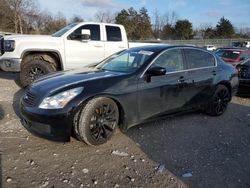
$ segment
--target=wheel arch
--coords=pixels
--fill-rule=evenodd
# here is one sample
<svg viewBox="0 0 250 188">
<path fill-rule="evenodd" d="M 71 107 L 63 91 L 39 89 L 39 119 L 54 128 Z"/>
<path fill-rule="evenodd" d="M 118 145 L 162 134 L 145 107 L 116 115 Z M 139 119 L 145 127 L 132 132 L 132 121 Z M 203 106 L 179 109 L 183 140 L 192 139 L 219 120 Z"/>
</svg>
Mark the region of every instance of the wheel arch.
<svg viewBox="0 0 250 188">
<path fill-rule="evenodd" d="M 230 99 L 232 99 L 232 88 L 230 83 L 226 81 L 222 81 L 218 83 L 217 86 L 220 85 L 224 85 L 229 91 L 230 95 Z"/>
<path fill-rule="evenodd" d="M 26 50 L 22 53 L 21 58 L 23 63 L 23 60 L 25 60 L 25 58 L 31 55 L 36 55 L 36 54 L 41 56 L 46 62 L 46 59 L 49 63 L 49 57 L 50 57 L 56 61 L 56 65 L 58 70 L 62 70 L 64 69 L 63 62 L 60 52 L 55 50 L 43 50 L 30 49 Z"/>
<path fill-rule="evenodd" d="M 81 101 L 78 106 L 76 111 L 77 111 L 83 108 L 87 102 L 95 98 L 103 97 L 108 98 L 114 101 L 116 104 L 118 108 L 119 112 L 119 119 L 118 123 L 119 127 L 122 131 L 124 131 L 128 128 L 127 127 L 125 123 L 125 112 L 123 107 L 120 101 L 115 97 L 110 95 L 104 94 L 99 95 L 91 96 Z"/>
</svg>

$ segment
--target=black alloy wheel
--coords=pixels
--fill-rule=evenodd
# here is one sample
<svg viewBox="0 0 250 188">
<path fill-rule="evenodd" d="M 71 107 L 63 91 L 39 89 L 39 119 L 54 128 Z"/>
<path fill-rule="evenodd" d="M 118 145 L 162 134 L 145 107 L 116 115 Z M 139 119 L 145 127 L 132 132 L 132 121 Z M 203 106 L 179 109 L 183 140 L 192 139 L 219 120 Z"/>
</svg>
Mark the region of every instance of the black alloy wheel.
<svg viewBox="0 0 250 188">
<path fill-rule="evenodd" d="M 74 122 L 73 126 L 76 137 L 80 140 L 84 141 L 86 144 L 91 145 L 98 145 L 102 144 L 106 142 L 111 138 L 115 131 L 118 124 L 119 116 L 119 111 L 117 106 L 115 102 L 111 99 L 104 97 L 99 97 L 91 100 L 87 102 L 87 104 L 75 115 Z"/>
<path fill-rule="evenodd" d="M 101 107 L 96 108 L 90 120 L 90 126 L 89 126 L 92 138 L 96 141 L 98 142 L 102 140 L 106 140 L 108 138 L 112 135 L 115 128 L 116 123 L 117 119 L 116 110 L 112 105 L 108 104 L 103 104 L 99 106 Z"/>
<path fill-rule="evenodd" d="M 210 102 L 208 106 L 207 113 L 213 116 L 217 116 L 221 115 L 226 111 L 228 104 L 230 101 L 230 95 L 229 91 L 226 86 L 222 85 L 219 85 L 216 90 L 211 102 Z"/>
</svg>

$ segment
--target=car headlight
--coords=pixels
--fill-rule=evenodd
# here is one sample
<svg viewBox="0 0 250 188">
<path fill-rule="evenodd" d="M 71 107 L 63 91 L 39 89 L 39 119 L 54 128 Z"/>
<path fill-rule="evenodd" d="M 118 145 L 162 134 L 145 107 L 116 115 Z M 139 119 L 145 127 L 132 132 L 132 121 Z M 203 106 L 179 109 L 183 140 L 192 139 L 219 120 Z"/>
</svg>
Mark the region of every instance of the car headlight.
<svg viewBox="0 0 250 188">
<path fill-rule="evenodd" d="M 5 40 L 4 43 L 4 51 L 9 52 L 11 52 L 15 50 L 15 41 L 13 40 Z"/>
<path fill-rule="evenodd" d="M 50 97 L 45 98 L 39 106 L 39 108 L 44 109 L 60 109 L 62 108 L 75 97 L 80 94 L 83 90 L 83 87 L 78 87 L 80 88 L 76 88 L 72 89 L 62 92 Z"/>
</svg>

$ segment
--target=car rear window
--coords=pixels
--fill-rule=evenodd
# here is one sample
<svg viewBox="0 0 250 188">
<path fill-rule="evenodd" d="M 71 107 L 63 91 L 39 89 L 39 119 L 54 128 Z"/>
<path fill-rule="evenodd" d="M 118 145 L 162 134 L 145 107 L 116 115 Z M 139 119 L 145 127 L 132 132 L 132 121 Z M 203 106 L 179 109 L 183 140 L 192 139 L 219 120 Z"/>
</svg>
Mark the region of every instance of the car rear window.
<svg viewBox="0 0 250 188">
<path fill-rule="evenodd" d="M 186 49 L 184 50 L 185 54 L 188 64 L 189 69 L 202 68 L 206 67 L 215 66 L 215 60 L 214 56 L 207 52 L 201 50 L 195 49 Z"/>
</svg>

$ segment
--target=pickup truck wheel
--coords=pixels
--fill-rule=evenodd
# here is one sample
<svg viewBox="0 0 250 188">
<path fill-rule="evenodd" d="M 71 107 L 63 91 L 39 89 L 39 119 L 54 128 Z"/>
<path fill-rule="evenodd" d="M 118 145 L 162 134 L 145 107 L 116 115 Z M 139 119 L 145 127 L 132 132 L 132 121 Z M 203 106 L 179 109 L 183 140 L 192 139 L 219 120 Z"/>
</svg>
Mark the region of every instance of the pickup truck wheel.
<svg viewBox="0 0 250 188">
<path fill-rule="evenodd" d="M 115 102 L 111 99 L 103 97 L 99 97 L 91 100 L 87 102 L 85 106 L 81 109 L 79 113 L 76 114 L 78 120 L 79 121 L 73 124 L 74 125 L 73 129 L 77 138 L 82 141 L 89 145 L 94 145 L 94 146 L 102 144 L 108 141 L 112 136 L 117 126 L 119 118 L 119 113 L 118 108 Z"/>
<path fill-rule="evenodd" d="M 218 86 L 213 96 L 211 101 L 209 103 L 206 110 L 206 113 L 212 116 L 217 116 L 221 115 L 225 112 L 229 102 L 230 102 L 230 95 L 229 91 L 227 87 L 223 85 L 218 85 Z"/>
<path fill-rule="evenodd" d="M 56 71 L 56 67 L 53 65 L 45 61 L 40 60 L 36 60 L 31 62 L 23 64 L 21 68 L 20 77 L 20 82 L 22 87 L 26 87 L 27 86 L 40 77 L 51 72 L 52 72 Z"/>
</svg>

